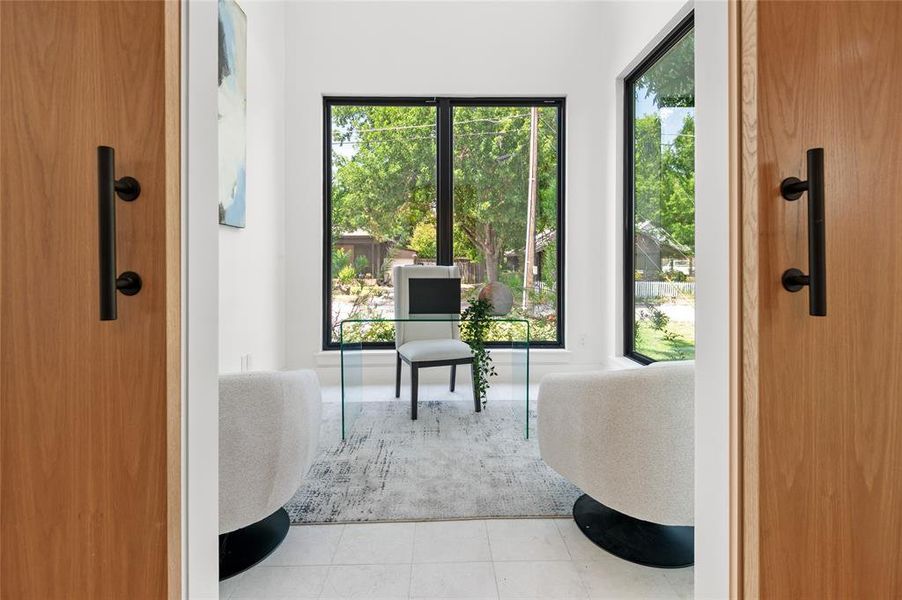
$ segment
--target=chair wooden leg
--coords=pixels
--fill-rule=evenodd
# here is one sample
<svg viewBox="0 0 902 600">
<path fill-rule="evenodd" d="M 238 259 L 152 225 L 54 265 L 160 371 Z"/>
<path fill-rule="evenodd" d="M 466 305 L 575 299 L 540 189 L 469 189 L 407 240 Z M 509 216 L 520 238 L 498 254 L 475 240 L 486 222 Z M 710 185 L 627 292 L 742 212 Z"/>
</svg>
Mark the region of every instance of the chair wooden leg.
<svg viewBox="0 0 902 600">
<path fill-rule="evenodd" d="M 399 353 L 396 353 L 396 377 L 395 398 L 400 398 L 401 373 L 402 365 L 402 361 Z"/>
<path fill-rule="evenodd" d="M 456 377 L 456 369 L 457 365 L 451 365 L 450 380 L 450 391 L 453 392 L 455 391 Z"/>
<path fill-rule="evenodd" d="M 411 363 L 411 420 L 417 420 L 418 383 L 418 368 L 415 363 Z"/>
<path fill-rule="evenodd" d="M 481 403 L 477 388 L 477 379 L 476 366 L 475 362 L 471 364 L 472 381 L 473 389 L 473 393 L 475 412 L 481 412 Z"/>
</svg>

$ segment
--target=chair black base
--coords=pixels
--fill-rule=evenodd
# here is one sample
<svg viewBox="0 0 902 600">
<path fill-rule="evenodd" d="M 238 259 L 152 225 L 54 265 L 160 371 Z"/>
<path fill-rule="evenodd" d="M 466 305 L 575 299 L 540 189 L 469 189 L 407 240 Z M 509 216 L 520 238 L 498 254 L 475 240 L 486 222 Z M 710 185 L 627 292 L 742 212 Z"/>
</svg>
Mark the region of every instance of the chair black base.
<svg viewBox="0 0 902 600">
<path fill-rule="evenodd" d="M 475 412 L 481 412 L 481 403 L 476 386 L 476 366 L 473 358 L 454 359 L 412 362 L 397 351 L 396 356 L 396 370 L 395 397 L 400 398 L 401 367 L 402 361 L 407 363 L 411 369 L 411 420 L 417 420 L 418 408 L 418 379 L 419 369 L 424 368 L 447 366 L 451 366 L 449 390 L 454 393 L 456 385 L 456 366 L 468 364 L 471 366 L 473 384 L 473 395 Z"/>
<path fill-rule="evenodd" d="M 585 494 L 578 498 L 573 507 L 573 517 L 582 532 L 596 545 L 619 558 L 645 566 L 661 568 L 680 568 L 692 566 L 694 562 L 694 526 L 669 526 L 640 520 L 611 509 Z"/>
<path fill-rule="evenodd" d="M 281 508 L 262 520 L 245 527 L 219 536 L 219 578 L 221 582 L 254 566 L 264 560 L 280 545 L 287 535 L 290 525 L 290 518 L 284 508 Z"/>
</svg>

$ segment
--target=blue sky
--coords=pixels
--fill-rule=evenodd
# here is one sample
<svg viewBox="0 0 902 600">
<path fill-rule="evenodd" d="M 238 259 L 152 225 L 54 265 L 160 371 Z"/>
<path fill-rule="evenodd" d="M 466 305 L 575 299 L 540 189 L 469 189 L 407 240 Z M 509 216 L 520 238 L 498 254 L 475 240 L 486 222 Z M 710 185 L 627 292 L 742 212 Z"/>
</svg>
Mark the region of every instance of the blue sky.
<svg viewBox="0 0 902 600">
<path fill-rule="evenodd" d="M 662 122 L 661 143 L 668 145 L 672 143 L 680 132 L 687 116 L 694 116 L 695 111 L 694 107 L 673 107 L 657 108 L 654 102 L 654 96 L 649 94 L 646 98 L 645 88 L 640 88 L 637 92 L 637 97 L 635 109 L 635 114 L 637 118 L 653 114 L 658 114 Z"/>
</svg>

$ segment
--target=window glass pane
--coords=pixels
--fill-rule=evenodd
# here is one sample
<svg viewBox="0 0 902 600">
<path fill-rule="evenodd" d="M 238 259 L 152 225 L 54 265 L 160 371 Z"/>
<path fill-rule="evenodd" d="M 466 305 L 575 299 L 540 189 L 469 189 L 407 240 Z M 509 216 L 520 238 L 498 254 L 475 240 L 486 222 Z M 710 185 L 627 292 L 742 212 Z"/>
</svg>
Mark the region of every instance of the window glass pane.
<svg viewBox="0 0 902 600">
<path fill-rule="evenodd" d="M 632 83 L 633 107 L 633 168 L 634 233 L 633 256 L 635 317 L 633 347 L 635 352 L 655 360 L 693 359 L 695 351 L 695 277 L 694 74 L 694 34 L 690 30 L 664 55 Z"/>
<path fill-rule="evenodd" d="M 331 341 L 338 342 L 340 320 L 351 318 L 390 318 L 394 316 L 391 271 L 395 264 L 411 264 L 436 257 L 436 108 L 432 106 L 335 106 L 331 107 Z M 369 326 L 364 334 L 364 341 L 394 341 L 394 330 L 391 324 Z"/>
<path fill-rule="evenodd" d="M 454 260 L 461 270 L 463 304 L 477 296 L 487 283 L 497 303 L 512 297 L 509 316 L 529 318 L 532 338 L 536 341 L 557 341 L 557 291 L 558 125 L 557 106 L 454 106 L 453 113 L 453 188 Z M 508 339 L 501 331 L 497 331 L 496 339 Z"/>
</svg>

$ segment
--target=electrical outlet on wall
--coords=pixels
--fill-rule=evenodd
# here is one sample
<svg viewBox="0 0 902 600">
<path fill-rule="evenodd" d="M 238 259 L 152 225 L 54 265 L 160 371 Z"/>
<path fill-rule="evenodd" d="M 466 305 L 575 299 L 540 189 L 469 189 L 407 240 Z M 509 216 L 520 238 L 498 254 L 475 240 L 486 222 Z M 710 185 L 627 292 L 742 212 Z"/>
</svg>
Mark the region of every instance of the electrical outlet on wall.
<svg viewBox="0 0 902 600">
<path fill-rule="evenodd" d="M 251 354 L 242 354 L 241 357 L 241 372 L 251 371 Z"/>
</svg>

